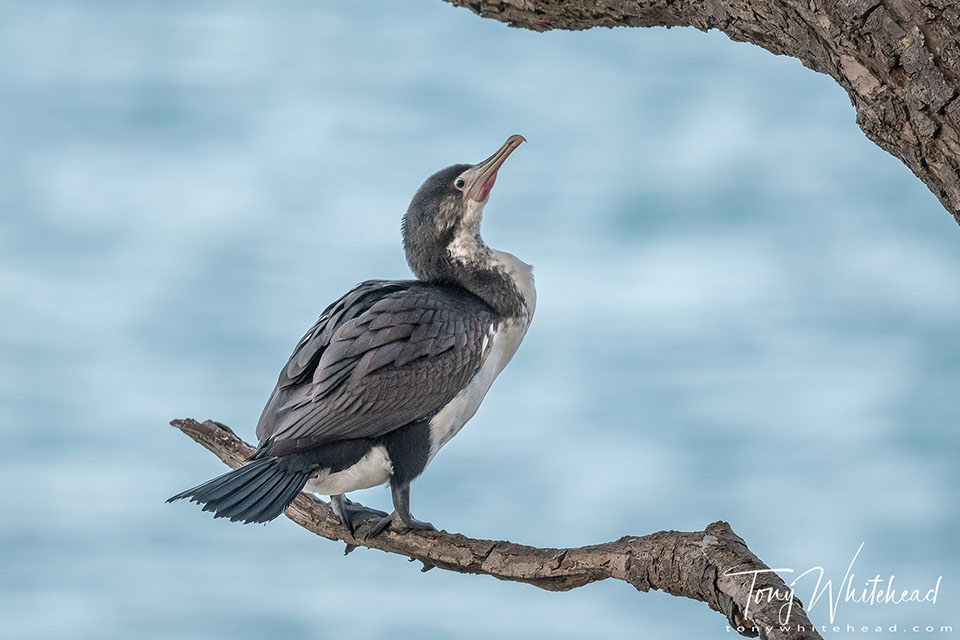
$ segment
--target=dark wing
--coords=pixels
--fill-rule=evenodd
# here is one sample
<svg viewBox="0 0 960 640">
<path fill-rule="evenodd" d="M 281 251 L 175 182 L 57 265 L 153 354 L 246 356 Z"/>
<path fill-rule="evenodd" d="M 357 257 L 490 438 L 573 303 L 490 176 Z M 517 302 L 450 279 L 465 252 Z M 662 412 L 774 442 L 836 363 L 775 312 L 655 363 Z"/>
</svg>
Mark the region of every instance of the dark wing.
<svg viewBox="0 0 960 640">
<path fill-rule="evenodd" d="M 416 282 L 366 281 L 329 307 L 298 345 L 283 371 L 256 429 L 262 448 L 268 438 L 271 453 L 278 454 L 347 438 L 375 437 L 437 412 L 466 385 L 482 364 L 484 348 L 496 323 L 496 315 L 484 302 L 462 289 Z"/>
</svg>

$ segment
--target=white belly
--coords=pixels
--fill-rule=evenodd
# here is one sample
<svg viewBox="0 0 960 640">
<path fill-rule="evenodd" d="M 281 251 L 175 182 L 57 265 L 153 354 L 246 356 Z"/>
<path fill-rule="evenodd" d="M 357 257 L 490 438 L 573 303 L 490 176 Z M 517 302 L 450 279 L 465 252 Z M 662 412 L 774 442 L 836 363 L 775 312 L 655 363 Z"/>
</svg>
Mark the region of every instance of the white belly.
<svg viewBox="0 0 960 640">
<path fill-rule="evenodd" d="M 531 266 L 508 253 L 489 249 L 494 262 L 498 264 L 515 284 L 526 304 L 526 314 L 521 317 L 504 320 L 490 337 L 489 349 L 480 369 L 467 386 L 430 421 L 431 450 L 428 459 L 428 463 L 445 444 L 473 417 L 494 380 L 515 354 L 526 333 L 536 307 L 536 293 Z"/>
<path fill-rule="evenodd" d="M 359 461 L 347 469 L 334 473 L 324 470 L 318 475 L 307 482 L 304 490 L 324 495 L 337 495 L 356 490 L 374 487 L 386 483 L 392 474 L 393 468 L 389 457 L 384 446 L 375 446 Z"/>
<path fill-rule="evenodd" d="M 504 321 L 491 336 L 486 357 L 480 369 L 463 390 L 431 419 L 429 424 L 431 445 L 428 461 L 432 460 L 441 447 L 447 443 L 473 417 L 493 382 L 513 356 L 520 344 L 529 325 L 529 318 Z"/>
</svg>

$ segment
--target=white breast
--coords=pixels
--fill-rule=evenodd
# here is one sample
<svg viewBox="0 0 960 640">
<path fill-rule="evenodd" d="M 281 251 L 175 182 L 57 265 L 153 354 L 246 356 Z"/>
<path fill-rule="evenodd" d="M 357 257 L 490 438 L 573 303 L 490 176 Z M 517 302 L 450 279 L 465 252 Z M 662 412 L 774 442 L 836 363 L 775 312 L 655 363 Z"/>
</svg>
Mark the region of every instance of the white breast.
<svg viewBox="0 0 960 640">
<path fill-rule="evenodd" d="M 430 420 L 431 450 L 427 461 L 431 461 L 441 447 L 449 441 L 473 417 L 494 380 L 515 354 L 527 331 L 536 305 L 536 296 L 531 267 L 508 252 L 491 251 L 515 283 L 527 303 L 527 313 L 520 317 L 505 319 L 496 326 L 491 326 L 490 332 L 484 342 L 485 352 L 482 366 L 465 388 Z"/>
</svg>

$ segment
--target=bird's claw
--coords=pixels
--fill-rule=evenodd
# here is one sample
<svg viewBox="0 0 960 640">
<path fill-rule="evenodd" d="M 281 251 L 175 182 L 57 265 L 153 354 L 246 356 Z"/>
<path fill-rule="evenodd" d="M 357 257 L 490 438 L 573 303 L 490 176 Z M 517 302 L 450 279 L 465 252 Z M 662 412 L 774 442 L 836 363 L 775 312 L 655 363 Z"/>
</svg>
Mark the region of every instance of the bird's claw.
<svg viewBox="0 0 960 640">
<path fill-rule="evenodd" d="M 410 518 L 406 519 L 401 519 L 395 511 L 376 523 L 371 530 L 364 535 L 365 539 L 373 538 L 388 528 L 398 531 L 416 530 L 427 531 L 438 531 L 431 523 Z"/>
<path fill-rule="evenodd" d="M 355 533 L 357 528 L 365 522 L 372 519 L 388 517 L 387 513 L 383 511 L 367 507 L 359 503 L 354 502 L 342 496 L 332 496 L 330 502 L 331 506 L 351 537 L 356 537 Z M 346 554 L 353 550 L 349 549 Z"/>
</svg>

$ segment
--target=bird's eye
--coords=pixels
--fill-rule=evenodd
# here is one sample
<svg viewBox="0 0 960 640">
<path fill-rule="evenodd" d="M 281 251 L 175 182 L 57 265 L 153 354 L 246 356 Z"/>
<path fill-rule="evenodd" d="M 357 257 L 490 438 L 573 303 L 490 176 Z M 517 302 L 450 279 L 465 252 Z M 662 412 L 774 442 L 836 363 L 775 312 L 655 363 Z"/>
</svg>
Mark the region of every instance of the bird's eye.
<svg viewBox="0 0 960 640">
<path fill-rule="evenodd" d="M 457 178 L 454 183 L 454 185 L 457 189 L 461 189 L 464 188 L 465 184 L 465 180 L 462 178 Z"/>
</svg>

